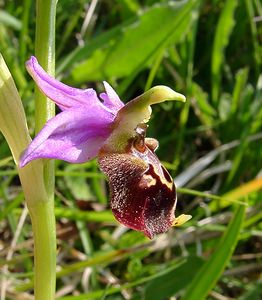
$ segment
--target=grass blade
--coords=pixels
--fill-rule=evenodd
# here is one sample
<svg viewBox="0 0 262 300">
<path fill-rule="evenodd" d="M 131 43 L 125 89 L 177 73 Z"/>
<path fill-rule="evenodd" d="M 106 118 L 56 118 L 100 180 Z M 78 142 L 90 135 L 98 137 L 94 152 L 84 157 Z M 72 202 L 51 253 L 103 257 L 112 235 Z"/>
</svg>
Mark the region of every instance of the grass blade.
<svg viewBox="0 0 262 300">
<path fill-rule="evenodd" d="M 168 298 L 187 286 L 190 282 L 196 271 L 202 266 L 203 262 L 199 257 L 190 256 L 187 261 L 176 268 L 165 273 L 149 282 L 145 289 L 145 295 L 144 300 L 160 300 Z"/>
<path fill-rule="evenodd" d="M 225 4 L 224 8 L 221 14 L 216 30 L 215 38 L 213 47 L 212 58 L 211 70 L 212 76 L 212 99 L 215 105 L 218 106 L 218 102 L 220 88 L 221 76 L 221 67 L 223 66 L 225 49 L 229 42 L 229 38 L 235 23 L 234 18 L 234 14 L 238 1 L 227 0 Z"/>
<path fill-rule="evenodd" d="M 184 300 L 200 300 L 205 298 L 214 286 L 222 273 L 231 257 L 237 243 L 238 239 L 239 232 L 240 232 L 245 214 L 245 206 L 238 206 L 233 218 L 226 231 L 222 237 L 216 251 L 212 256 L 197 273 L 193 279 L 190 285 L 185 294 L 182 298 Z"/>
</svg>

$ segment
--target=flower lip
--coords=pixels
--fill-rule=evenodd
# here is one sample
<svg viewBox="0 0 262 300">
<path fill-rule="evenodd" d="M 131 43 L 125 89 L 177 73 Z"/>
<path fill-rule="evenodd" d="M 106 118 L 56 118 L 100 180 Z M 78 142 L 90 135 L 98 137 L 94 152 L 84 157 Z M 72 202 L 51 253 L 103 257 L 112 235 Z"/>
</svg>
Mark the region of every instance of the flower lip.
<svg viewBox="0 0 262 300">
<path fill-rule="evenodd" d="M 157 234 L 165 232 L 169 229 L 174 222 L 175 218 L 174 214 L 176 205 L 176 190 L 172 178 L 161 164 L 154 152 L 158 144 L 156 140 L 149 139 L 149 147 L 145 134 L 145 126 L 139 126 L 137 136 L 133 139 L 129 140 L 129 149 L 124 153 L 108 153 L 100 151 L 98 162 L 102 170 L 107 176 L 109 180 L 111 204 L 112 211 L 119 222 L 133 229 L 141 231 L 151 239 Z"/>
</svg>

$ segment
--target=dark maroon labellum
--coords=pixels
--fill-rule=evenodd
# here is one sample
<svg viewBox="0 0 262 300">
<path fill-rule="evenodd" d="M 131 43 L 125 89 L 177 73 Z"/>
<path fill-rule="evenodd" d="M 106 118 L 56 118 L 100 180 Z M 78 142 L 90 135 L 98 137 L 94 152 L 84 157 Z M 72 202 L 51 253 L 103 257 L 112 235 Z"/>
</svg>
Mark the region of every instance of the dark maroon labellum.
<svg viewBox="0 0 262 300">
<path fill-rule="evenodd" d="M 167 170 L 164 168 L 155 154 L 155 151 L 158 146 L 157 140 L 149 138 L 145 138 L 146 124 L 140 124 L 136 130 L 136 136 L 129 141 L 125 153 L 111 153 L 100 151 L 99 162 L 102 171 L 108 176 L 111 195 L 111 208 L 117 220 L 121 223 L 133 229 L 141 231 L 147 236 L 152 239 L 155 234 L 166 232 L 172 224 L 175 218 L 174 214 L 176 203 L 176 190 L 172 179 Z"/>
</svg>

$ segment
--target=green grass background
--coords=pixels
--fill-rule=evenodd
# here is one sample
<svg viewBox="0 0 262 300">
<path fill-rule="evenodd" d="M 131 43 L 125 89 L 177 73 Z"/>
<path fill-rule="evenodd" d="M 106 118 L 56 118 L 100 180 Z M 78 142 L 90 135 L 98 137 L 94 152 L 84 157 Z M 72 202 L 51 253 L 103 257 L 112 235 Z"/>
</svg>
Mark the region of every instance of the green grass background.
<svg viewBox="0 0 262 300">
<path fill-rule="evenodd" d="M 68 84 L 79 88 L 94 87 L 98 92 L 103 90 L 102 81 L 106 80 L 114 87 L 125 103 L 154 85 L 164 84 L 187 96 L 186 105 L 179 103 L 165 103 L 153 107 L 153 114 L 149 124 L 148 136 L 157 138 L 161 144 L 157 154 L 174 178 L 178 188 L 178 204 L 176 214 L 185 213 L 194 217 L 186 224 L 150 241 L 138 232 L 121 229 L 109 210 L 107 182 L 94 161 L 79 165 L 71 165 L 60 161 L 56 161 L 56 207 L 58 246 L 57 298 L 62 300 L 93 299 L 139 299 L 152 300 L 181 299 L 185 300 L 222 299 L 256 300 L 262 298 L 262 212 L 261 190 L 262 182 L 262 82 L 261 68 L 262 6 L 260 0 L 189 0 L 185 1 L 125 0 L 102 0 L 98 1 L 76 0 L 59 0 L 57 6 L 56 43 L 56 77 Z M 33 269 L 32 250 L 32 235 L 29 217 L 25 219 L 11 258 L 8 262 L 6 258 L 24 210 L 23 196 L 15 166 L 4 138 L 0 135 L 0 268 L 8 264 L 8 274 L 0 278 L 9 282 L 6 299 L 31 299 Z M 35 4 L 33 0 L 9 1 L 0 1 L 0 49 L 14 78 L 25 108 L 32 137 L 34 130 L 34 104 L 33 83 L 25 69 L 25 62 L 34 52 Z"/>
</svg>

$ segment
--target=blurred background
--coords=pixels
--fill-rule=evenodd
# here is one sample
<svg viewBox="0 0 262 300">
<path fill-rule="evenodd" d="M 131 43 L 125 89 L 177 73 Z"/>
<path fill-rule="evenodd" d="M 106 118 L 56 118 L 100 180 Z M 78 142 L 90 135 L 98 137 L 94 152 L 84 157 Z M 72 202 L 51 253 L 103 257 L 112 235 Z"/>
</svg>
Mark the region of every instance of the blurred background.
<svg viewBox="0 0 262 300">
<path fill-rule="evenodd" d="M 95 160 L 81 165 L 72 165 L 60 161 L 56 161 L 56 207 L 58 250 L 57 299 L 145 299 L 156 300 L 175 299 L 202 299 L 192 292 L 190 298 L 185 296 L 196 287 L 196 283 L 209 294 L 206 299 L 229 299 L 254 300 L 262 298 L 262 209 L 262 79 L 261 70 L 262 48 L 262 5 L 260 0 L 189 0 L 185 1 L 125 0 L 59 0 L 57 4 L 56 45 L 56 77 L 63 82 L 75 87 L 85 88 L 90 87 L 103 92 L 102 80 L 106 80 L 114 87 L 123 102 L 127 102 L 151 87 L 160 84 L 169 86 L 187 97 L 186 104 L 170 102 L 153 107 L 153 114 L 149 124 L 148 136 L 158 139 L 160 144 L 157 154 L 174 178 L 178 189 L 178 201 L 176 215 L 183 213 L 192 214 L 192 219 L 181 227 L 175 228 L 151 241 L 139 233 L 119 226 L 110 211 L 107 181 L 98 168 Z M 0 267 L 3 271 L 1 281 L 8 286 L 6 299 L 31 299 L 33 258 L 33 245 L 31 227 L 17 173 L 9 148 L 1 134 L 0 139 Z M 27 115 L 30 132 L 34 137 L 34 84 L 25 69 L 25 61 L 34 54 L 35 4 L 34 0 L 6 1 L 0 0 L 0 52 L 4 57 L 17 85 Z M 245 221 L 238 223 L 239 211 L 246 205 Z"/>
</svg>

